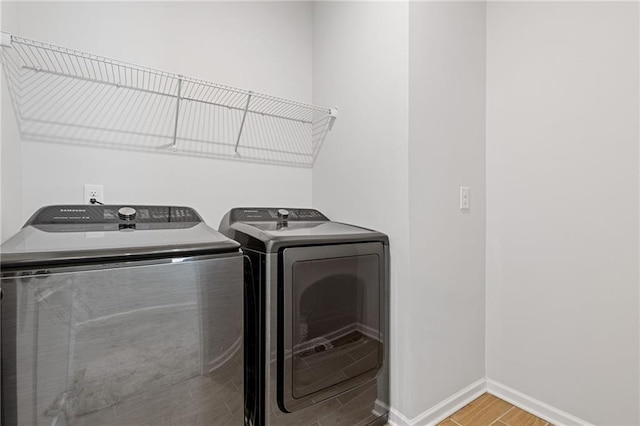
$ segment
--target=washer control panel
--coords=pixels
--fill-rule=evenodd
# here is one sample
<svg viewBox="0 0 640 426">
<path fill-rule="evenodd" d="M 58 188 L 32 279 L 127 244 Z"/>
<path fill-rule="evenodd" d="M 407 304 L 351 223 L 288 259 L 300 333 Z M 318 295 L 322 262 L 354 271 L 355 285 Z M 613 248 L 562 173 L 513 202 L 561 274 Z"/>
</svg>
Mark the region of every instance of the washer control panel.
<svg viewBox="0 0 640 426">
<path fill-rule="evenodd" d="M 230 218 L 231 222 L 272 222 L 295 221 L 329 221 L 329 219 L 317 210 L 313 209 L 279 208 L 235 208 L 231 210 Z"/>
<path fill-rule="evenodd" d="M 29 220 L 28 225 L 88 224 L 136 223 L 140 224 L 147 223 L 161 224 L 176 223 L 198 223 L 203 221 L 195 210 L 189 207 L 173 206 L 112 205 L 57 205 L 42 208 Z"/>
</svg>

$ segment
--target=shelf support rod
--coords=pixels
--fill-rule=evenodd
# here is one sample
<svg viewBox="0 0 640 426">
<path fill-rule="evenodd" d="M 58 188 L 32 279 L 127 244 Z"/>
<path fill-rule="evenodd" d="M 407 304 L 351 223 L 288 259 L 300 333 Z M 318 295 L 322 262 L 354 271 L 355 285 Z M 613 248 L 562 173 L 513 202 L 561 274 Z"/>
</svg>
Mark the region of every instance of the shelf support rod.
<svg viewBox="0 0 640 426">
<path fill-rule="evenodd" d="M 181 92 L 182 80 L 181 75 L 178 81 L 178 86 L 176 104 L 175 123 L 174 128 L 173 143 L 172 148 L 174 151 L 177 150 L 177 137 L 178 125 L 180 106 Z"/>
<path fill-rule="evenodd" d="M 239 132 L 236 143 L 235 148 L 235 154 L 238 155 L 238 148 L 246 118 L 251 98 L 253 92 L 249 92 L 244 110 L 243 116 L 239 130 Z"/>
</svg>

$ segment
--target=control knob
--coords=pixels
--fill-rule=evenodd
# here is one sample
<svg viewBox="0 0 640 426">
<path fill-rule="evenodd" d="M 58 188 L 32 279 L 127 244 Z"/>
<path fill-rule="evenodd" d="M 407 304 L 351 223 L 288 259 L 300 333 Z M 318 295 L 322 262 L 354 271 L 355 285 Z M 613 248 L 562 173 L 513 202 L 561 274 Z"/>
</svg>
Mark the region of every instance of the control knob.
<svg viewBox="0 0 640 426">
<path fill-rule="evenodd" d="M 278 209 L 277 212 L 278 218 L 279 218 L 286 221 L 288 219 L 289 215 L 289 211 L 285 209 Z"/>
<path fill-rule="evenodd" d="M 128 207 L 121 207 L 118 211 L 118 215 L 121 220 L 131 220 L 135 219 L 136 215 L 136 211 L 134 208 Z"/>
</svg>

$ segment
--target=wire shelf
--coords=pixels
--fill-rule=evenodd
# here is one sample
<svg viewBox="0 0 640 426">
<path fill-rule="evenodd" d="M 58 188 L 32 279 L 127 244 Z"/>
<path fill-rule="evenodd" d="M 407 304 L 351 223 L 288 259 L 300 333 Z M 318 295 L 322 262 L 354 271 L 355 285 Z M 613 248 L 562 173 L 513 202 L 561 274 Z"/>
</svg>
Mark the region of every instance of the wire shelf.
<svg viewBox="0 0 640 426">
<path fill-rule="evenodd" d="M 22 138 L 29 140 L 168 153 L 302 167 L 312 167 L 324 140 L 337 115 L 337 110 L 306 104 L 103 57 L 8 34 L 2 32 L 1 49 L 2 64 Z"/>
</svg>

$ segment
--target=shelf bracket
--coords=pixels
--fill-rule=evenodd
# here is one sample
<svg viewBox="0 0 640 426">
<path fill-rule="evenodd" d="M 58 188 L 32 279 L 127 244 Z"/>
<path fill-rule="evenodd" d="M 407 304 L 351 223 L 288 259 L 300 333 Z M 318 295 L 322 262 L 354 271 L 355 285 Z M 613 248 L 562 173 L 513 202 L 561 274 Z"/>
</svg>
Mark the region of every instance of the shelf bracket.
<svg viewBox="0 0 640 426">
<path fill-rule="evenodd" d="M 0 32 L 0 46 L 3 47 L 12 47 L 12 39 L 11 34 L 4 32 Z"/>
<path fill-rule="evenodd" d="M 237 157 L 239 155 L 238 150 L 238 148 L 246 118 L 249 107 L 249 105 L 253 92 L 249 92 L 244 110 L 243 116 L 239 130 L 239 131 L 235 147 L 235 153 Z"/>
<path fill-rule="evenodd" d="M 175 152 L 177 149 L 177 137 L 178 125 L 180 106 L 181 95 L 182 79 L 182 75 L 180 75 L 178 81 L 178 87 L 176 99 L 176 104 L 175 123 L 174 128 L 173 143 L 172 148 Z"/>
<path fill-rule="evenodd" d="M 328 127 L 329 132 L 331 130 L 338 115 L 338 109 L 337 107 L 335 108 L 331 108 L 329 111 L 329 115 L 330 119 Z"/>
</svg>

